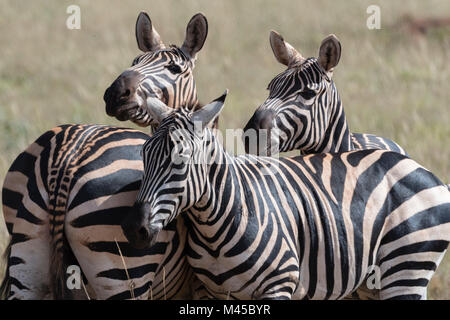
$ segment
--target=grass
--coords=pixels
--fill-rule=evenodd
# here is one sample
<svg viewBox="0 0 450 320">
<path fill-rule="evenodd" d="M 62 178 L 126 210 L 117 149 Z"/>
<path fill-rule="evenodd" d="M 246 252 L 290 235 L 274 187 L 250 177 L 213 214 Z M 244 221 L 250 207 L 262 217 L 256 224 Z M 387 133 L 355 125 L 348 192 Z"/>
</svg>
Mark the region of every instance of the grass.
<svg viewBox="0 0 450 320">
<path fill-rule="evenodd" d="M 367 1 L 330 0 L 306 1 L 210 1 L 206 0 L 186 1 L 161 0 L 124 2 L 100 0 L 94 2 L 85 0 L 39 1 L 9 0 L 0 2 L 0 45 L 2 49 L 0 61 L 0 175 L 1 181 L 13 160 L 22 150 L 47 129 L 63 123 L 97 123 L 133 126 L 129 123 L 120 123 L 105 114 L 102 98 L 104 91 L 120 72 L 129 66 L 138 51 L 134 37 L 134 24 L 139 10 L 147 11 L 165 42 L 179 44 L 183 41 L 186 24 L 192 15 L 200 11 L 207 16 L 209 23 L 209 36 L 198 60 L 196 74 L 199 95 L 202 102 L 208 102 L 229 87 L 230 92 L 220 124 L 222 128 L 241 128 L 267 95 L 266 87 L 270 80 L 284 68 L 274 60 L 268 40 L 269 30 L 275 29 L 306 57 L 316 55 L 321 40 L 329 33 L 334 33 L 340 38 L 343 50 L 341 60 L 335 71 L 334 79 L 341 95 L 352 131 L 373 133 L 391 138 L 403 146 L 413 158 L 436 174 L 444 182 L 449 183 L 450 161 L 449 91 L 450 69 L 450 39 L 448 29 L 434 30 L 422 38 L 414 38 L 397 24 L 405 13 L 420 17 L 441 16 L 450 10 L 450 2 L 443 0 L 396 2 L 387 0 Z M 447 254 L 432 281 L 429 292 L 429 298 L 450 299 L 450 254 Z M 78 4 L 81 9 L 81 30 L 68 30 L 65 26 L 67 5 Z M 371 4 L 378 4 L 381 9 L 381 30 L 369 30 L 366 26 L 366 8 Z M 6 241 L 4 225 L 0 220 L 0 252 Z"/>
</svg>

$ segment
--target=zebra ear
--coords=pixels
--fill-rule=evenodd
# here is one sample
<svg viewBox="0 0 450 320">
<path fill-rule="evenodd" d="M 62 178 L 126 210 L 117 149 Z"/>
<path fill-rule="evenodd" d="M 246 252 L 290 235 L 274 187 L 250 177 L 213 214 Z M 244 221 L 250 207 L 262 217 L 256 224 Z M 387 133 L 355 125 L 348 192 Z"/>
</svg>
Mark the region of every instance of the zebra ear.
<svg viewBox="0 0 450 320">
<path fill-rule="evenodd" d="M 149 113 L 153 119 L 155 125 L 159 125 L 162 121 L 164 119 L 171 113 L 175 109 L 173 109 L 169 107 L 160 100 L 157 98 L 152 97 L 148 97 L 146 101 L 147 107 L 147 109 Z"/>
<path fill-rule="evenodd" d="M 187 26 L 185 39 L 181 49 L 192 61 L 196 61 L 197 54 L 202 48 L 207 37 L 208 31 L 208 25 L 206 17 L 202 13 L 198 13 L 192 17 Z"/>
<path fill-rule="evenodd" d="M 333 34 L 328 35 L 322 42 L 319 51 L 319 55 L 318 62 L 326 72 L 332 72 L 334 67 L 338 64 L 341 54 L 341 45 L 339 39 Z"/>
<path fill-rule="evenodd" d="M 225 100 L 228 93 L 228 88 L 219 98 L 218 98 L 203 107 L 199 110 L 193 113 L 192 118 L 194 125 L 200 121 L 201 129 L 206 127 L 213 121 L 217 118 L 221 111 L 224 105 Z"/>
<path fill-rule="evenodd" d="M 154 51 L 166 48 L 161 40 L 159 35 L 156 30 L 152 27 L 152 23 L 150 18 L 147 13 L 141 12 L 138 17 L 136 23 L 135 32 L 138 46 L 141 51 L 146 52 Z"/>
<path fill-rule="evenodd" d="M 288 43 L 284 41 L 283 37 L 275 31 L 273 29 L 270 33 L 270 44 L 273 52 L 278 62 L 290 67 L 294 65 L 303 63 L 304 59 L 299 52 Z"/>
</svg>

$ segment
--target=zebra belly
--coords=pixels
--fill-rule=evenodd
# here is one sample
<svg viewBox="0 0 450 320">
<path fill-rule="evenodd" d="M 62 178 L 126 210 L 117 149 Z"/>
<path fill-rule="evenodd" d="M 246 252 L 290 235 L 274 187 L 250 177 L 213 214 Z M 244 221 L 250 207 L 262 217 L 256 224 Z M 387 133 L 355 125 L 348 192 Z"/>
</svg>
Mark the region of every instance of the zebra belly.
<svg viewBox="0 0 450 320">
<path fill-rule="evenodd" d="M 188 248 L 188 260 L 195 274 L 205 287 L 210 296 L 221 299 L 271 299 L 290 298 L 295 289 L 299 284 L 299 250 L 295 245 L 298 241 L 296 233 L 290 235 L 280 230 L 287 230 L 280 222 L 284 219 L 277 219 L 277 215 L 266 212 L 260 212 L 260 219 L 256 214 L 250 214 L 241 211 L 238 229 L 245 230 L 243 234 L 233 228 L 233 223 L 223 231 L 214 243 L 209 243 L 205 235 L 197 234 L 195 230 L 201 229 L 201 224 L 189 229 Z M 261 217 L 266 214 L 266 219 Z"/>
<path fill-rule="evenodd" d="M 238 256 L 228 257 L 221 255 L 216 258 L 207 254 L 194 257 L 188 256 L 188 260 L 195 274 L 206 287 L 208 292 L 217 299 L 249 299 L 280 298 L 279 292 L 292 289 L 293 294 L 287 298 L 296 299 L 341 299 L 355 291 L 365 278 L 368 272 L 368 266 L 362 266 L 360 279 L 347 278 L 344 288 L 340 266 L 342 262 L 338 256 L 334 258 L 331 265 L 326 264 L 324 257 L 332 255 L 323 251 L 312 253 L 299 264 L 299 257 L 297 251 L 287 249 L 286 241 L 282 240 L 283 248 L 277 248 L 278 252 L 270 252 L 272 248 L 267 248 L 268 253 L 260 256 L 256 261 L 252 256 L 252 248 Z M 201 250 L 196 243 L 190 241 L 189 246 L 198 254 Z M 279 279 L 284 279 L 283 283 L 273 286 Z M 351 269 L 355 270 L 355 265 L 351 265 Z M 350 257 L 350 262 L 356 259 Z M 309 266 L 314 265 L 314 269 Z"/>
<path fill-rule="evenodd" d="M 205 286 L 210 295 L 218 299 L 271 299 L 280 297 L 279 290 L 273 291 L 265 289 L 278 280 L 286 277 L 290 279 L 278 285 L 281 288 L 293 291 L 298 281 L 298 267 L 295 262 L 294 252 L 280 252 L 272 262 L 273 267 L 265 267 L 267 261 L 264 259 L 254 262 L 249 255 L 244 254 L 241 258 L 245 261 L 241 263 L 236 263 L 232 258 L 221 256 L 214 258 L 210 256 L 201 256 L 197 259 L 188 256 L 188 261 L 196 276 Z M 284 263 L 290 265 L 289 271 L 283 270 L 277 267 Z M 285 262 L 286 256 L 291 256 Z"/>
</svg>

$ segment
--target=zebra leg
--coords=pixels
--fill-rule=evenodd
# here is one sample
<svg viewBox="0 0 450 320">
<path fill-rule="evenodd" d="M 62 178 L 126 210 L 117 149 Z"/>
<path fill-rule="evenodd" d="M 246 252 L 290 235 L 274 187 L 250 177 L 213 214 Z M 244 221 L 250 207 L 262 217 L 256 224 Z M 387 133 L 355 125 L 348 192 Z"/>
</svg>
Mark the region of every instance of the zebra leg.
<svg viewBox="0 0 450 320">
<path fill-rule="evenodd" d="M 49 279 L 50 259 L 51 254 L 50 245 L 50 234 L 48 224 L 48 217 L 47 212 L 39 208 L 35 208 L 32 215 L 26 207 L 32 204 L 25 199 L 24 204 L 19 208 L 13 228 L 10 257 L 9 258 L 9 271 L 10 293 L 8 299 L 50 299 L 52 296 L 50 289 Z"/>
<path fill-rule="evenodd" d="M 441 205 L 417 213 L 412 217 L 425 217 L 424 221 L 415 220 L 414 231 L 405 235 L 404 228 L 395 228 L 395 230 L 390 232 L 382 239 L 378 254 L 378 264 L 380 267 L 381 284 L 380 299 L 426 299 L 427 289 L 428 284 L 444 256 L 449 243 L 450 229 L 450 222 L 427 227 L 430 222 L 434 222 L 433 218 L 437 220 L 439 216 L 446 216 L 450 207 L 447 205 Z M 426 205 L 431 201 L 423 201 L 420 205 Z M 419 208 L 418 204 L 415 208 Z"/>
<path fill-rule="evenodd" d="M 39 159 L 42 148 L 36 141 L 15 160 L 6 177 L 3 187 L 3 207 L 8 230 L 11 235 L 10 253 L 8 260 L 8 280 L 10 288 L 9 299 L 43 299 L 51 297 L 49 281 L 50 247 L 50 236 L 47 206 L 48 195 L 46 194 L 40 174 Z M 53 134 L 48 132 L 43 137 L 47 134 Z"/>
<path fill-rule="evenodd" d="M 440 262 L 444 256 L 445 252 L 433 251 L 435 252 L 414 252 L 383 261 L 380 266 L 381 272 L 381 286 L 380 297 L 382 300 L 389 299 L 421 299 L 423 300 L 427 298 L 427 286 Z M 436 249 L 445 244 L 437 243 Z"/>
<path fill-rule="evenodd" d="M 3 213 L 10 239 L 9 250 L 4 254 L 7 261 L 7 267 L 6 276 L 2 285 L 2 290 L 6 297 L 21 299 L 40 299 L 47 295 L 48 279 L 48 260 L 45 262 L 45 257 L 48 253 L 49 243 L 45 243 L 44 239 L 39 240 L 38 235 L 43 233 L 48 241 L 49 228 L 45 221 L 47 213 L 41 208 L 45 206 L 43 198 L 46 194 L 36 193 L 31 198 L 30 194 L 38 189 L 40 178 L 39 171 L 36 166 L 36 161 L 43 149 L 39 141 L 53 135 L 53 132 L 46 132 L 42 137 L 32 144 L 14 160 L 5 177 L 2 189 L 2 201 Z M 43 246 L 42 250 L 32 250 L 33 245 Z M 27 230 L 28 225 L 31 229 Z"/>
<path fill-rule="evenodd" d="M 395 211 L 390 214 L 386 223 L 384 234 L 381 240 L 377 260 L 380 266 L 381 282 L 380 299 L 426 299 L 426 292 L 428 284 L 444 256 L 450 241 L 450 206 L 447 201 L 448 197 L 448 188 L 433 181 L 434 176 L 430 175 L 431 180 L 437 185 L 415 193 L 414 197 L 402 203 Z M 427 171 L 423 171 L 423 181 L 427 182 Z"/>
</svg>

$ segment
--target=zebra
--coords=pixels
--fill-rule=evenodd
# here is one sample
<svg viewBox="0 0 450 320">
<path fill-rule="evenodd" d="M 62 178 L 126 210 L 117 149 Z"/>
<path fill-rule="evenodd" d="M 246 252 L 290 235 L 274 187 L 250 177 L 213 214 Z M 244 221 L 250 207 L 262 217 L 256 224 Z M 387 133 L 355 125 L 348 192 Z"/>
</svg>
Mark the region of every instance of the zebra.
<svg viewBox="0 0 450 320">
<path fill-rule="evenodd" d="M 157 99 L 162 101 L 172 108 L 178 108 L 181 104 L 193 110 L 202 107 L 198 100 L 193 73 L 198 52 L 202 49 L 208 33 L 208 26 L 206 18 L 203 14 L 199 13 L 193 16 L 189 22 L 186 31 L 186 37 L 181 47 L 171 45 L 167 48 L 162 42 L 158 33 L 152 26 L 149 16 L 145 13 L 141 13 L 136 23 L 136 36 L 139 49 L 144 52 L 134 59 L 131 67 L 122 73 L 105 92 L 104 97 L 106 113 L 111 116 L 115 117 L 120 121 L 130 120 L 140 126 L 146 127 L 151 126 L 153 130 L 157 125 L 147 112 L 149 107 L 148 102 Z M 217 122 L 213 125 L 217 127 Z"/>
<path fill-rule="evenodd" d="M 129 246 L 120 228 L 120 223 L 128 208 L 132 206 L 136 197 L 143 171 L 142 158 L 139 151 L 149 136 L 138 130 L 102 125 L 62 125 L 46 132 L 17 157 L 6 175 L 2 191 L 3 211 L 11 239 L 8 257 L 8 274 L 1 287 L 8 292 L 9 299 L 80 298 L 84 296 L 84 289 L 69 291 L 65 286 L 65 266 L 73 264 L 79 265 L 97 299 L 145 298 L 149 295 L 155 299 L 185 296 L 186 286 L 192 274 L 184 256 L 185 227 L 176 223 L 168 227 L 156 246 L 150 250 L 136 250 Z M 120 120 L 130 120 L 142 126 L 157 126 L 156 122 L 145 111 L 158 98 L 174 108 L 182 106 L 195 110 L 202 106 L 198 101 L 194 78 L 192 73 L 197 55 L 206 39 L 208 28 L 206 17 L 202 14 L 195 14 L 187 25 L 185 41 L 181 47 L 173 46 L 165 48 L 147 13 L 141 12 L 136 21 L 136 36 L 138 47 L 144 52 L 134 59 L 131 67 L 123 72 L 104 93 L 106 112 Z"/>
<path fill-rule="evenodd" d="M 122 224 L 123 232 L 132 245 L 140 248 L 152 246 L 164 228 L 181 217 L 188 220 L 188 260 L 194 272 L 212 296 L 220 298 L 250 299 L 340 299 L 355 291 L 366 279 L 372 267 L 378 266 L 380 273 L 380 299 L 425 299 L 427 285 L 444 255 L 450 240 L 450 193 L 438 178 L 410 158 L 395 152 L 383 150 L 365 150 L 279 158 L 248 155 L 235 156 L 228 154 L 209 128 L 205 128 L 221 112 L 227 92 L 195 113 L 182 108 L 173 111 L 162 103 L 155 104 L 151 113 L 162 122 L 152 137 L 143 145 L 144 177 L 135 203 Z"/>
<path fill-rule="evenodd" d="M 318 58 L 312 57 L 306 59 L 278 33 L 271 30 L 270 35 L 270 44 L 277 61 L 287 66 L 286 70 L 275 77 L 268 85 L 269 96 L 257 109 L 244 128 L 244 135 L 246 151 L 263 155 L 298 150 L 303 154 L 335 152 L 340 152 L 363 149 L 381 149 L 394 151 L 407 155 L 406 151 L 392 140 L 371 134 L 350 133 L 340 96 L 332 79 L 333 72 L 340 59 L 341 53 L 341 43 L 333 33 L 325 38 L 320 45 Z M 256 148 L 250 143 L 252 132 L 264 129 L 267 133 L 267 141 L 255 144 Z"/>
</svg>

